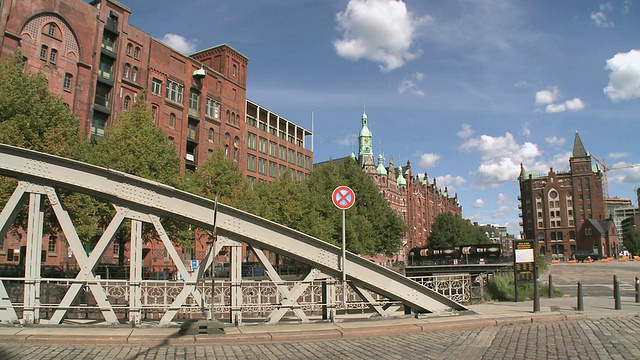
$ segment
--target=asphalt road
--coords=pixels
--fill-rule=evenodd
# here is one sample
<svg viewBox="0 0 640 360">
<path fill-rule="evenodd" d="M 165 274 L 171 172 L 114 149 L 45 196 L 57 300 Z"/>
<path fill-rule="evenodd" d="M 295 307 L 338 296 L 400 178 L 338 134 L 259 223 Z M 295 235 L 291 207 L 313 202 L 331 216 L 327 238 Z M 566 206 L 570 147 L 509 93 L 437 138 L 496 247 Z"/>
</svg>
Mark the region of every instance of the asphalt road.
<svg viewBox="0 0 640 360">
<path fill-rule="evenodd" d="M 549 275 L 552 275 L 552 282 L 555 288 L 563 292 L 565 295 L 576 296 L 578 282 L 582 283 L 583 293 L 584 297 L 593 296 L 613 296 L 613 279 L 615 274 L 620 285 L 621 296 L 635 296 L 635 278 L 640 276 L 640 261 L 631 261 L 623 262 L 613 261 L 606 263 L 599 261 L 591 263 L 580 263 L 572 264 L 568 263 L 552 264 L 548 270 L 540 276 L 540 280 L 546 284 L 549 280 Z"/>
</svg>

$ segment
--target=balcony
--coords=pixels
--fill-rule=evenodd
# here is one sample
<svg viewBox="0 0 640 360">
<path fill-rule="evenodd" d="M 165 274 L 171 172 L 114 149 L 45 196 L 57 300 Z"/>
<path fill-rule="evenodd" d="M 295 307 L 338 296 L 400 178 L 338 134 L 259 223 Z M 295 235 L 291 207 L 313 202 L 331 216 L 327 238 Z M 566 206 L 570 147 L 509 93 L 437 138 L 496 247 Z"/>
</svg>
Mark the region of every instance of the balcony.
<svg viewBox="0 0 640 360">
<path fill-rule="evenodd" d="M 110 100 L 108 96 L 96 95 L 95 98 L 95 102 L 93 103 L 107 107 L 110 107 Z"/>
<path fill-rule="evenodd" d="M 198 133 L 197 129 L 189 128 L 187 131 L 187 140 L 193 142 L 197 143 L 198 141 Z"/>
<path fill-rule="evenodd" d="M 189 114 L 188 112 L 189 117 L 195 120 L 198 120 L 199 122 L 199 113 L 198 109 L 195 109 L 190 107 L 189 110 Z"/>
<path fill-rule="evenodd" d="M 107 20 L 104 28 L 109 31 L 115 34 L 119 34 L 118 27 L 118 23 L 117 18 L 109 17 Z"/>
</svg>

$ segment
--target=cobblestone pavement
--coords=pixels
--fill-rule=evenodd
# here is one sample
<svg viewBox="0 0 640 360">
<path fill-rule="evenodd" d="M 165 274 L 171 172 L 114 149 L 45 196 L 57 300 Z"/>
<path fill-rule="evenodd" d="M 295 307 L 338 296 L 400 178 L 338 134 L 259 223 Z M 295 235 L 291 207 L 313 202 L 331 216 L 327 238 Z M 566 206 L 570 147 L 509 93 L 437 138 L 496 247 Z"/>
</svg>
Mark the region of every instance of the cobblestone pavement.
<svg viewBox="0 0 640 360">
<path fill-rule="evenodd" d="M 640 359 L 640 344 L 637 340 L 640 333 L 640 317 L 618 317 L 612 318 L 513 325 L 416 333 L 401 335 L 301 341 L 234 344 L 196 344 L 130 345 L 15 343 L 0 343 L 0 359 L 106 359 L 110 360 L 125 359 L 537 359 Z"/>
</svg>

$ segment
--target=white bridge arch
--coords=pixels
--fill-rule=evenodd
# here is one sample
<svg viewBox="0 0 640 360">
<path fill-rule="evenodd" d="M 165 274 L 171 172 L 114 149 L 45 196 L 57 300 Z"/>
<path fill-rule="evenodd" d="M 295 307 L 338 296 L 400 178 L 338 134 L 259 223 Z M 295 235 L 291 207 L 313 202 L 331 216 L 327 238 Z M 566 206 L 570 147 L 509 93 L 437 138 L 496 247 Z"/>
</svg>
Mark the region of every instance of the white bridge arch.
<svg viewBox="0 0 640 360">
<path fill-rule="evenodd" d="M 228 310 L 229 322 L 237 324 L 242 323 L 243 303 L 243 285 L 241 269 L 241 246 L 244 242 L 254 249 L 276 289 L 278 301 L 266 317 L 267 322 L 279 322 L 286 313 L 292 312 L 302 323 L 310 320 L 298 300 L 314 279 L 323 279 L 322 295 L 317 300 L 323 311 L 323 319 L 336 320 L 338 284 L 342 274 L 340 248 L 278 224 L 222 204 L 218 204 L 217 221 L 218 240 L 193 273 L 187 270 L 160 222 L 160 218 L 168 217 L 209 231 L 213 230 L 214 205 L 212 201 L 162 184 L 119 172 L 51 155 L 0 144 L 0 175 L 17 178 L 18 185 L 0 214 L 0 236 L 4 237 L 23 205 L 28 201 L 27 251 L 25 261 L 24 292 L 21 319 L 16 310 L 20 307 L 10 299 L 4 285 L 0 280 L 0 322 L 39 323 L 42 305 L 41 251 L 44 220 L 42 207 L 45 196 L 52 208 L 81 269 L 76 278 L 67 280 L 68 286 L 60 302 L 51 308 L 50 323 L 61 324 L 77 296 L 88 290 L 95 300 L 96 307 L 108 323 L 120 323 L 114 310 L 118 305 L 111 303 L 105 289 L 108 281 L 96 277 L 95 270 L 101 257 L 124 221 L 131 221 L 130 277 L 122 285 L 126 292 L 128 321 L 137 326 L 143 319 L 142 242 L 142 223 L 152 223 L 184 281 L 176 282 L 179 290 L 161 310 L 160 326 L 169 324 L 189 299 L 202 309 L 203 316 L 211 317 L 211 303 L 207 306 L 203 281 L 205 271 L 212 266 L 213 259 L 223 246 L 231 247 L 231 270 L 226 297 L 229 301 L 221 308 Z M 440 314 L 468 310 L 461 304 L 402 275 L 348 252 L 345 261 L 347 281 L 353 291 L 381 316 L 388 316 L 403 306 L 416 312 Z M 56 189 L 66 189 L 110 201 L 116 210 L 116 214 L 89 255 L 85 251 L 68 214 L 60 202 Z M 262 250 L 277 253 L 310 265 L 312 269 L 303 280 L 291 283 L 283 281 Z M 215 295 L 211 292 L 209 298 L 212 303 Z"/>
</svg>

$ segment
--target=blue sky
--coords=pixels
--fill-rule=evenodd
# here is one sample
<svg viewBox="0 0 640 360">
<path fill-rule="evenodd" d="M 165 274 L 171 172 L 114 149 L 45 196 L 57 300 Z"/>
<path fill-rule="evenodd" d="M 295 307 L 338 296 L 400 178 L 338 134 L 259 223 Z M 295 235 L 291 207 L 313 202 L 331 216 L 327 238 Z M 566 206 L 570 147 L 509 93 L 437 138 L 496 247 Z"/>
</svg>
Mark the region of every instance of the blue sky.
<svg viewBox="0 0 640 360">
<path fill-rule="evenodd" d="M 312 111 L 315 119 L 315 161 L 345 156 L 357 150 L 357 136 L 364 104 L 374 139 L 374 153 L 394 158 L 396 166 L 410 161 L 414 173 L 425 173 L 441 187 L 459 195 L 464 217 L 478 222 L 507 225 L 511 233 L 518 234 L 518 176 L 522 162 L 527 170 L 567 170 L 575 132 L 579 132 L 586 149 L 612 168 L 640 163 L 640 41 L 640 1 L 562 1 L 456 0 L 440 1 L 408 0 L 404 2 L 384 0 L 254 0 L 220 1 L 120 0 L 132 10 L 131 24 L 186 53 L 225 43 L 249 57 L 247 98 L 311 130 Z M 609 170 L 610 195 L 630 199 L 637 205 L 635 190 L 640 184 L 640 167 Z"/>
</svg>

